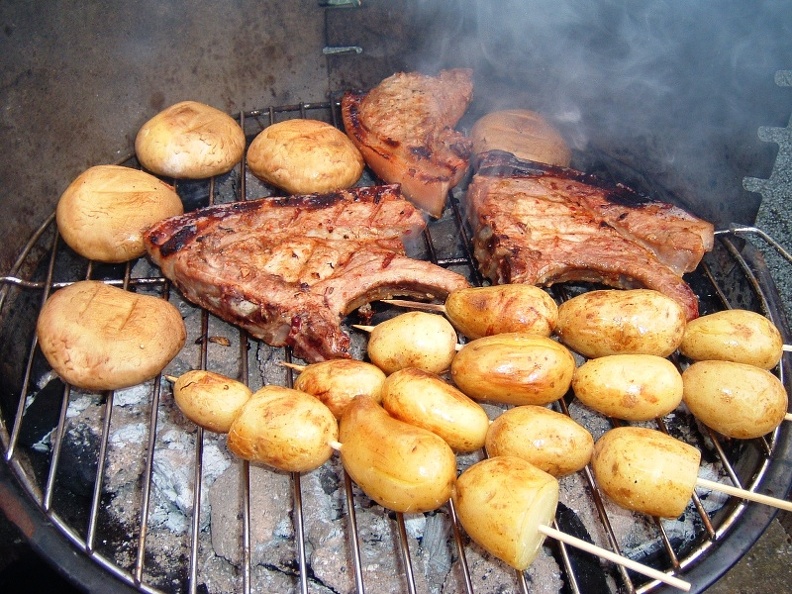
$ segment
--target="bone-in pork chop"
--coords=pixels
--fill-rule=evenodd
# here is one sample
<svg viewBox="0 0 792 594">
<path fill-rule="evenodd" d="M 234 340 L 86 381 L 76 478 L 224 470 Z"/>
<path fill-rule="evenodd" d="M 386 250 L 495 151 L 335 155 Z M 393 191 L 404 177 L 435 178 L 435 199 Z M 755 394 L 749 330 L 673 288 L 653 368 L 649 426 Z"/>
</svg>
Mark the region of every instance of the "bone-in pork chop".
<svg viewBox="0 0 792 594">
<path fill-rule="evenodd" d="M 406 257 L 403 240 L 420 233 L 426 224 L 420 212 L 402 197 L 396 185 L 338 191 L 330 194 L 271 198 L 208 207 L 160 222 L 147 232 L 145 239 L 149 256 L 188 299 L 274 346 L 292 346 L 296 356 L 311 362 L 348 356 L 349 338 L 340 326 L 344 315 L 371 301 L 397 295 L 442 299 L 453 290 L 469 285 L 465 277 L 430 263 Z"/>
</svg>

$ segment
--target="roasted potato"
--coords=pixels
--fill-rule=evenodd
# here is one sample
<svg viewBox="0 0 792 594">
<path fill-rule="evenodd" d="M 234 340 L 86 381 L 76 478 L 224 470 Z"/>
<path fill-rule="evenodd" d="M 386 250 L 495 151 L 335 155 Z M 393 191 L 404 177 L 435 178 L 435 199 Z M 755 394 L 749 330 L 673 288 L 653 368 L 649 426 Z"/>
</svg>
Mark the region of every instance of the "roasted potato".
<svg viewBox="0 0 792 594">
<path fill-rule="evenodd" d="M 252 395 L 250 388 L 243 383 L 214 372 L 201 370 L 191 370 L 178 377 L 173 386 L 173 393 L 175 402 L 184 415 L 197 425 L 214 432 L 227 433 L 242 408 Z"/>
<path fill-rule="evenodd" d="M 184 101 L 175 104 L 158 113 L 144 124 L 137 133 L 135 141 L 136 156 L 143 167 L 156 174 L 175 178 L 202 179 L 228 172 L 242 160 L 246 142 L 244 133 L 239 123 L 227 114 L 211 106 L 194 101 Z"/>
<path fill-rule="evenodd" d="M 770 372 L 750 364 L 713 360 L 694 363 L 682 372 L 683 388 L 683 400 L 693 415 L 705 425 L 726 436 L 738 439 L 748 439 L 762 436 L 773 430 L 784 420 L 788 404 L 787 392 L 781 381 Z"/>
<path fill-rule="evenodd" d="M 765 369 L 771 369 L 778 364 L 783 353 L 783 340 L 779 331 L 767 318 L 758 313 L 747 310 L 731 309 L 703 316 L 689 322 L 686 328 L 679 348 L 681 353 L 687 357 L 696 361 L 709 360 L 721 360 L 749 364 Z"/>
<path fill-rule="evenodd" d="M 485 448 L 489 456 L 516 456 L 529 462 L 538 468 L 556 477 L 560 477 L 580 470 L 589 463 L 593 450 L 594 440 L 590 432 L 568 416 L 540 406 L 526 405 L 512 408 L 499 415 L 491 424 L 486 434 Z"/>
<path fill-rule="evenodd" d="M 666 357 L 677 349 L 682 340 L 686 324 L 685 311 L 675 300 L 655 290 L 643 289 L 626 290 L 600 290 L 583 293 L 559 305 L 556 332 L 560 340 L 570 348 L 586 357 L 591 358 L 615 354 L 649 354 Z"/>
<path fill-rule="evenodd" d="M 546 336 L 550 336 L 554 330 L 557 318 L 558 306 L 547 292 L 536 286 L 525 284 L 508 284 L 483 287 L 470 287 L 451 292 L 445 302 L 445 313 L 456 329 L 470 339 L 474 339 L 496 334 L 514 332 L 522 332 Z"/>
<path fill-rule="evenodd" d="M 437 375 L 415 368 L 406 368 L 389 375 L 382 386 L 382 405 L 392 417 L 428 430 L 443 438 L 455 452 L 470 452 L 483 447 L 489 423 L 489 418 L 481 406 Z"/>
<path fill-rule="evenodd" d="M 665 518 L 676 518 L 684 511 L 692 496 L 698 476 L 701 454 L 696 448 L 659 431 L 638 427 L 625 426 L 612 429 L 596 441 L 592 458 L 592 468 L 598 487 L 617 504 L 627 509 Z"/>
<path fill-rule="evenodd" d="M 368 347 L 368 356 L 372 362 L 388 374 L 407 367 L 416 367 L 432 373 L 441 373 L 447 370 L 456 352 L 457 334 L 450 322 L 444 316 L 424 312 L 414 311 L 402 314 L 376 325 L 369 336 Z"/>
<path fill-rule="evenodd" d="M 661 356 L 641 354 L 608 355 L 586 361 L 575 370 L 571 386 L 578 399 L 587 406 L 606 415 L 620 419 L 632 421 L 643 421 L 666 415 L 680 404 L 683 394 L 682 376 L 673 363 Z"/>
<path fill-rule="evenodd" d="M 56 208 L 56 220 L 59 231 L 65 242 L 76 252 L 86 258 L 103 262 L 116 263 L 125 262 L 144 255 L 146 251 L 143 240 L 144 231 L 156 222 L 183 213 L 183 205 L 174 188 L 150 174 L 133 168 L 113 165 L 100 165 L 89 168 L 77 177 L 62 194 Z"/>
<path fill-rule="evenodd" d="M 328 408 L 313 396 L 296 390 L 270 384 L 256 391 L 242 408 L 229 429 L 227 443 L 229 450 L 240 458 L 288 472 L 307 472 L 319 467 L 329 459 L 334 451 L 332 445 L 338 441 L 338 422 Z"/>
<path fill-rule="evenodd" d="M 129 387 L 156 377 L 181 349 L 186 339 L 186 329 L 178 309 L 161 298 L 133 293 L 98 281 L 79 281 L 53 293 L 45 303 L 38 318 L 36 330 L 41 351 L 55 372 L 66 382 L 73 386 L 90 390 L 109 390 Z"/>
<path fill-rule="evenodd" d="M 558 502 L 559 486 L 555 478 L 522 459 L 515 456 L 496 456 L 473 464 L 460 475 L 454 488 L 453 501 L 461 525 L 472 539 L 490 553 L 518 570 L 525 570 L 532 562 L 538 553 L 545 537 L 537 528 L 541 525 L 549 525 L 554 518 Z"/>
<path fill-rule="evenodd" d="M 566 393 L 569 388 L 575 367 L 575 360 L 567 348 L 550 338 L 522 333 L 507 333 L 480 338 L 468 343 L 458 352 L 451 365 L 451 373 L 454 383 L 472 399 L 518 405 L 532 404 L 540 405 L 555 401 Z"/>
<path fill-rule="evenodd" d="M 416 513 L 433 510 L 444 504 L 451 497 L 451 490 L 456 478 L 456 459 L 452 450 L 442 438 L 427 430 L 393 418 L 382 407 L 369 397 L 359 396 L 348 406 L 340 422 L 340 457 L 346 471 L 367 496 L 386 508 L 399 512 Z"/>
<path fill-rule="evenodd" d="M 386 377 L 383 371 L 374 365 L 362 361 L 351 359 L 332 359 L 326 361 L 310 364 L 303 369 L 295 380 L 293 385 L 294 389 L 300 390 L 315 396 L 329 408 L 336 418 L 340 419 L 346 407 L 356 396 L 365 395 L 372 397 L 377 402 L 381 402 L 381 389 Z"/>
</svg>

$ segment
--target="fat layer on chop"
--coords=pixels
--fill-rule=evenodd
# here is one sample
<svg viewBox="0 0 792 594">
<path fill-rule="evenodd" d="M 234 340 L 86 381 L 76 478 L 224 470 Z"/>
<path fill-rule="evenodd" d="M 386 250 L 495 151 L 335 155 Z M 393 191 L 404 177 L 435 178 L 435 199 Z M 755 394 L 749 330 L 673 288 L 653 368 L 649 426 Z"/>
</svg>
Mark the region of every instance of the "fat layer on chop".
<svg viewBox="0 0 792 594">
<path fill-rule="evenodd" d="M 646 287 L 657 290 L 673 298 L 683 306 L 689 320 L 698 316 L 698 299 L 680 274 L 639 241 L 619 231 L 598 206 L 598 190 L 586 184 L 548 175 L 501 177 L 477 174 L 468 188 L 467 203 L 469 220 L 475 231 L 474 252 L 482 273 L 496 283 L 523 283 L 546 285 L 566 281 L 598 282 L 620 288 Z M 636 220 L 642 217 L 648 221 L 643 227 L 674 247 L 673 234 L 662 217 L 657 217 L 652 210 L 641 212 L 639 206 L 630 211 Z M 685 267 L 693 264 L 687 251 L 685 262 Z"/>
<path fill-rule="evenodd" d="M 349 338 L 340 326 L 343 316 L 373 300 L 402 295 L 425 299 L 444 298 L 449 292 L 469 285 L 465 277 L 430 263 L 406 257 L 403 240 L 421 232 L 426 224 L 420 212 L 401 196 L 397 185 L 349 189 L 328 194 L 262 199 L 208 207 L 160 222 L 146 233 L 145 240 L 150 258 L 189 300 L 274 346 L 292 346 L 296 356 L 311 362 L 348 356 Z"/>
</svg>

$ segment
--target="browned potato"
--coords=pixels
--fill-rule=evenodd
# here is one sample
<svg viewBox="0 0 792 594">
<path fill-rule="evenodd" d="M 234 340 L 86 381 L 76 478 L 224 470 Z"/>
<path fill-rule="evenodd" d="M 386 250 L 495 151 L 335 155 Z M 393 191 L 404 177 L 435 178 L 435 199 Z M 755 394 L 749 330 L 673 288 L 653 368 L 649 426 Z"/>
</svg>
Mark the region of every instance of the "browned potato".
<svg viewBox="0 0 792 594">
<path fill-rule="evenodd" d="M 387 374 L 408 367 L 416 367 L 432 373 L 441 373 L 447 370 L 456 352 L 457 334 L 450 322 L 441 315 L 417 311 L 412 311 L 399 315 L 375 326 L 369 337 L 368 352 L 370 360 Z"/>
<path fill-rule="evenodd" d="M 211 106 L 194 101 L 183 101 L 168 107 L 154 116 L 143 125 L 136 136 L 135 149 L 138 160 L 146 169 L 156 174 L 175 178 L 200 179 L 222 174 L 227 172 L 242 160 L 246 143 L 244 133 L 239 123 L 225 113 Z"/>
<path fill-rule="evenodd" d="M 154 377 L 163 370 L 183 346 L 186 339 L 186 330 L 179 310 L 163 299 L 134 293 L 96 281 L 79 281 L 55 292 L 46 302 L 40 313 L 37 323 L 37 334 L 41 351 L 55 372 L 66 382 L 76 387 L 92 390 L 109 390 L 129 387 Z"/>
<path fill-rule="evenodd" d="M 181 214 L 183 210 L 182 202 L 172 186 L 145 172 L 132 168 L 113 165 L 99 165 L 86 170 L 71 183 L 60 197 L 56 210 L 56 219 L 59 231 L 65 242 L 76 252 L 86 258 L 104 262 L 121 263 L 145 255 L 143 234 L 147 228 L 163 219 Z"/>
<path fill-rule="evenodd" d="M 722 360 L 750 364 L 765 369 L 771 369 L 777 365 L 783 353 L 783 342 L 780 332 L 768 319 L 760 314 L 747 310 L 733 309 L 719 312 L 700 317 L 688 323 L 679 349 L 682 354 L 696 361 L 707 360 Z"/>
<path fill-rule="evenodd" d="M 655 355 L 635 354 L 622 354 L 618 355 L 608 355 L 589 360 L 575 370 L 572 381 L 572 388 L 579 401 L 591 408 L 611 417 L 633 421 L 644 421 L 665 415 L 675 409 L 681 403 L 683 392 L 682 376 L 674 365 L 667 359 Z"/>
<path fill-rule="evenodd" d="M 416 368 L 406 368 L 395 372 L 386 378 L 382 390 L 382 404 L 389 414 L 395 418 L 430 431 L 444 439 L 455 452 L 470 452 L 483 447 L 490 420 L 482 407 L 457 389 L 436 375 Z"/>
<path fill-rule="evenodd" d="M 466 337 L 473 339 L 496 334 L 512 332 L 523 332 L 546 336 L 550 336 L 556 325 L 558 308 L 554 300 L 541 288 L 526 284 L 508 284 L 483 287 L 471 287 L 451 292 L 445 302 L 446 314 L 454 326 Z"/>
<path fill-rule="evenodd" d="M 459 520 L 464 529 L 473 540 L 490 553 L 518 570 L 524 570 L 532 563 L 539 551 L 545 537 L 538 529 L 539 525 L 549 526 L 555 515 L 559 493 L 559 485 L 555 478 L 522 459 L 514 456 L 495 456 L 481 461 L 471 466 L 460 475 L 454 489 L 453 500 Z"/>
<path fill-rule="evenodd" d="M 229 450 L 240 458 L 288 472 L 307 472 L 319 467 L 331 457 L 334 445 L 338 439 L 338 422 L 327 407 L 313 396 L 296 390 L 270 384 L 256 391 L 242 408 L 229 429 L 227 443 Z"/>
<path fill-rule="evenodd" d="M 777 377 L 768 371 L 749 364 L 715 360 L 695 362 L 682 373 L 683 385 L 683 399 L 693 415 L 705 425 L 726 436 L 738 439 L 748 439 L 762 436 L 776 428 L 783 421 L 787 411 L 788 399 L 785 387 Z"/>
<path fill-rule="evenodd" d="M 682 340 L 686 323 L 686 316 L 682 307 L 673 299 L 657 291 L 646 289 L 627 290 L 603 290 L 586 292 L 559 305 L 556 332 L 561 341 L 575 351 L 588 358 L 617 354 L 649 354 L 666 357 L 675 351 Z"/>
<path fill-rule="evenodd" d="M 383 371 L 374 365 L 362 361 L 351 359 L 334 359 L 307 365 L 295 380 L 293 387 L 298 390 L 314 395 L 328 407 L 338 420 L 347 406 L 356 396 L 365 395 L 372 397 L 377 402 L 381 402 L 381 389 L 386 377 Z"/>
<path fill-rule="evenodd" d="M 351 187 L 361 176 L 364 166 L 363 156 L 345 133 L 329 123 L 308 119 L 291 119 L 268 126 L 253 139 L 247 153 L 248 166 L 253 174 L 267 182 L 294 194 L 305 194 L 331 191 Z"/>
<path fill-rule="evenodd" d="M 605 433 L 595 444 L 592 460 L 592 469 L 599 488 L 617 504 L 627 509 L 665 518 L 676 518 L 684 511 L 692 496 L 697 480 L 701 454 L 696 448 L 659 431 L 638 427 L 625 426 L 613 429 Z"/>
<path fill-rule="evenodd" d="M 485 446 L 488 454 L 493 457 L 509 455 L 521 458 L 531 463 L 540 469 L 556 477 L 563 476 L 580 470 L 589 463 L 593 450 L 594 440 L 589 431 L 568 416 L 540 406 L 526 405 L 512 408 L 499 415 L 491 424 L 487 432 Z"/>
<path fill-rule="evenodd" d="M 468 343 L 458 352 L 451 365 L 451 373 L 454 383 L 466 394 L 473 399 L 519 405 L 530 404 L 542 405 L 556 400 L 565 394 L 569 388 L 575 367 L 574 357 L 564 346 L 547 337 L 521 333 L 506 333 L 481 338 Z"/>
<path fill-rule="evenodd" d="M 174 384 L 173 389 L 174 400 L 184 415 L 194 423 L 208 430 L 220 433 L 227 433 L 242 408 L 252 395 L 250 388 L 242 383 L 217 373 L 201 370 L 192 370 L 181 375 Z"/>
<path fill-rule="evenodd" d="M 393 418 L 371 398 L 361 395 L 349 405 L 340 421 L 341 461 L 352 479 L 369 497 L 384 507 L 398 512 L 415 513 L 433 510 L 444 504 L 451 497 L 451 490 L 456 478 L 456 459 L 454 453 L 444 440 L 428 430 L 408 424 Z"/>
</svg>

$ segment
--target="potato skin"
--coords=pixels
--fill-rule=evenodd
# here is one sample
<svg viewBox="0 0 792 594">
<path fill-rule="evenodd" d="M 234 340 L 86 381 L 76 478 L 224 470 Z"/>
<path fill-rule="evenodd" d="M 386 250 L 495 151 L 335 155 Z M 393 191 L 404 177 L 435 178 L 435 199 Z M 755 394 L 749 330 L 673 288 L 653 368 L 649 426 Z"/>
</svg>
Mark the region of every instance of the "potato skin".
<svg viewBox="0 0 792 594">
<path fill-rule="evenodd" d="M 616 503 L 624 508 L 654 516 L 668 518 L 676 518 L 684 511 L 692 496 L 698 476 L 701 454 L 696 448 L 659 431 L 638 427 L 625 426 L 611 429 L 596 441 L 592 458 L 592 468 L 598 487 Z"/>
<path fill-rule="evenodd" d="M 554 300 L 541 288 L 526 284 L 507 284 L 482 287 L 471 287 L 451 292 L 445 302 L 446 314 L 456 329 L 468 338 L 473 339 L 496 334 L 514 332 L 524 332 L 550 337 L 556 325 L 558 307 Z"/>
<path fill-rule="evenodd" d="M 162 110 L 143 125 L 136 136 L 135 147 L 137 158 L 144 168 L 156 174 L 181 179 L 201 179 L 225 173 L 242 160 L 245 147 L 245 137 L 241 126 L 227 114 L 211 106 L 194 101 L 182 101 Z"/>
<path fill-rule="evenodd" d="M 722 360 L 754 365 L 763 369 L 771 369 L 778 364 L 783 353 L 783 340 L 777 328 L 763 315 L 747 310 L 733 309 L 702 316 L 688 323 L 679 349 L 682 354 L 695 361 L 708 360 Z"/>
<path fill-rule="evenodd" d="M 621 354 L 619 355 L 608 355 L 586 361 L 575 370 L 572 381 L 572 389 L 579 400 L 587 406 L 606 415 L 620 419 L 632 421 L 644 421 L 663 416 L 675 409 L 682 402 L 683 390 L 682 377 L 675 365 L 665 358 L 653 355 L 639 354 Z"/>
<path fill-rule="evenodd" d="M 243 383 L 214 372 L 202 370 L 191 370 L 179 376 L 173 386 L 173 394 L 175 402 L 184 415 L 197 425 L 214 432 L 227 433 L 241 409 L 253 394 L 250 388 Z"/>
<path fill-rule="evenodd" d="M 327 407 L 313 396 L 296 390 L 270 384 L 255 392 L 241 410 L 229 429 L 227 443 L 229 450 L 240 458 L 288 472 L 308 472 L 322 465 L 332 456 L 333 450 L 330 444 L 338 440 L 338 422 Z"/>
<path fill-rule="evenodd" d="M 428 430 L 443 438 L 455 452 L 471 452 L 483 447 L 489 423 L 489 418 L 481 406 L 437 375 L 415 368 L 406 368 L 389 375 L 382 386 L 382 405 L 392 417 Z"/>
<path fill-rule="evenodd" d="M 575 366 L 574 358 L 567 348 L 550 338 L 522 333 L 505 333 L 474 340 L 467 344 L 458 352 L 451 365 L 451 375 L 454 382 L 464 393 L 475 400 L 521 405 L 530 404 L 541 405 L 555 401 L 566 393 L 570 386 Z"/>
<path fill-rule="evenodd" d="M 89 168 L 74 179 L 60 197 L 56 210 L 56 218 L 58 229 L 64 240 L 74 251 L 86 258 L 103 262 L 116 263 L 125 262 L 141 256 L 146 252 L 143 237 L 145 230 L 152 225 L 166 218 L 182 214 L 184 209 L 181 200 L 173 187 L 146 172 L 128 167 L 112 165 L 100 165 Z"/>
<path fill-rule="evenodd" d="M 750 364 L 714 360 L 693 363 L 682 374 L 684 388 L 683 399 L 693 415 L 705 425 L 726 436 L 738 439 L 749 439 L 763 436 L 776 428 L 784 419 L 788 405 L 788 397 L 785 387 L 777 377 L 768 371 Z"/>
<path fill-rule="evenodd" d="M 388 374 L 407 367 L 416 367 L 432 373 L 441 373 L 448 369 L 456 352 L 457 334 L 450 322 L 443 316 L 426 312 L 412 311 L 394 317 L 375 326 L 369 337 L 368 354 L 371 362 Z"/>
<path fill-rule="evenodd" d="M 526 405 L 512 408 L 499 415 L 490 425 L 486 435 L 485 448 L 491 457 L 510 455 L 522 458 L 555 477 L 560 477 L 581 470 L 590 461 L 595 441 L 589 431 L 568 416 L 541 406 Z"/>
<path fill-rule="evenodd" d="M 387 509 L 405 513 L 418 513 L 436 509 L 449 500 L 456 477 L 456 459 L 454 453 L 444 440 L 428 430 L 408 424 L 393 418 L 378 404 L 368 397 L 360 395 L 349 405 L 341 418 L 339 437 L 341 444 L 340 455 L 342 463 L 352 479 L 369 497 Z"/>
<path fill-rule="evenodd" d="M 559 485 L 555 478 L 522 459 L 514 456 L 496 456 L 473 464 L 460 475 L 454 488 L 453 500 L 460 523 L 471 538 L 490 553 L 518 570 L 525 570 L 537 555 L 544 540 L 544 535 L 538 531 L 538 526 L 550 524 L 554 518 L 558 501 Z"/>
<path fill-rule="evenodd" d="M 305 194 L 331 191 L 351 187 L 361 176 L 364 166 L 363 156 L 345 133 L 329 123 L 308 119 L 292 119 L 273 124 L 261 131 L 252 141 L 247 151 L 247 162 L 252 173 L 263 180 L 292 194 Z"/>
<path fill-rule="evenodd" d="M 76 387 L 88 390 L 113 390 L 132 386 L 152 378 L 162 371 L 181 349 L 186 339 L 186 329 L 178 309 L 161 298 L 133 293 L 98 281 L 79 281 L 52 294 L 43 307 L 37 321 L 37 334 L 41 351 L 55 372 L 66 382 Z"/>
<path fill-rule="evenodd" d="M 328 407 L 338 420 L 348 405 L 356 396 L 365 395 L 372 397 L 376 402 L 380 402 L 382 385 L 386 377 L 383 371 L 372 364 L 352 359 L 333 359 L 311 364 L 305 367 L 294 381 L 293 387 L 316 397 Z"/>
<path fill-rule="evenodd" d="M 649 354 L 666 357 L 675 351 L 682 340 L 686 324 L 686 316 L 684 310 L 676 301 L 657 291 L 646 289 L 602 290 L 583 293 L 559 305 L 556 332 L 560 340 L 570 348 L 588 358 L 617 354 Z"/>
</svg>

